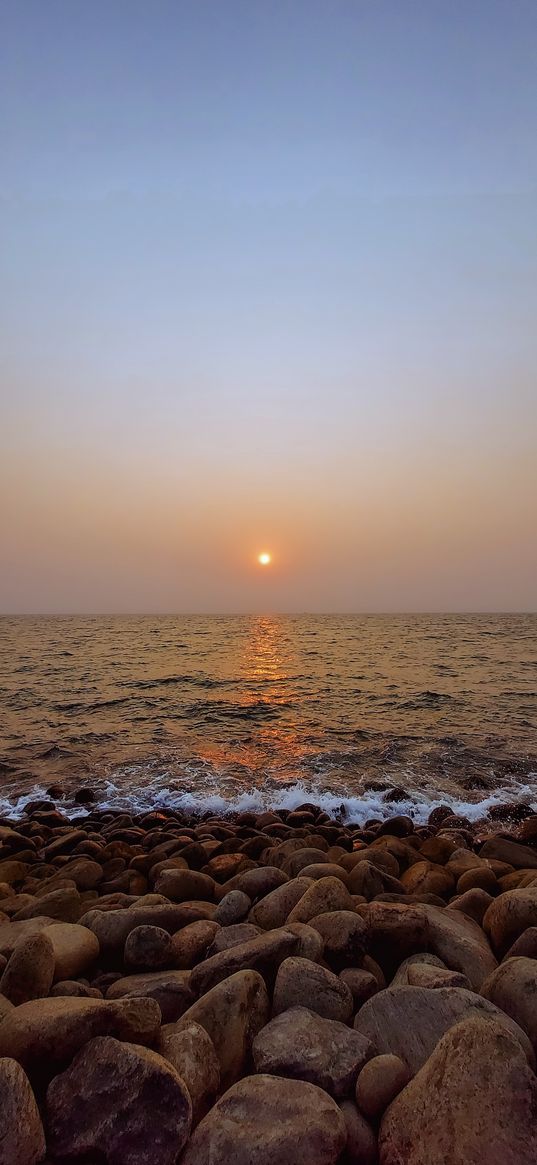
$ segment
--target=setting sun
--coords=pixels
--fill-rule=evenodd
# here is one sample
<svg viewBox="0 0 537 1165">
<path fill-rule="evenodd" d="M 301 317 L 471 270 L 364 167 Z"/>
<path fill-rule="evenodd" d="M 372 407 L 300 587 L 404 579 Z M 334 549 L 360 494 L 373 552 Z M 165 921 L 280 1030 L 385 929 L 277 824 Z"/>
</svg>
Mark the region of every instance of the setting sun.
<svg viewBox="0 0 537 1165">
<path fill-rule="evenodd" d="M 271 562 L 271 554 L 267 552 L 263 552 L 258 555 L 258 561 L 260 565 L 265 566 L 269 565 Z"/>
</svg>

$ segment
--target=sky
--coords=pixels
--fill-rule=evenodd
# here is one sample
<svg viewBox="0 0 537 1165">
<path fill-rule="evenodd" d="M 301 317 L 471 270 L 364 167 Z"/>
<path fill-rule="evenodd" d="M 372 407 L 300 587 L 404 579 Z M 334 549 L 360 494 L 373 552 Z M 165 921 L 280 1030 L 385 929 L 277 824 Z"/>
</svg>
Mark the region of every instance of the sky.
<svg viewBox="0 0 537 1165">
<path fill-rule="evenodd" d="M 531 0 L 154 0 L 3 0 L 0 7 L 0 607 L 1 613 L 536 610 L 537 604 L 537 5 Z M 258 566 L 260 551 L 272 553 L 271 566 Z"/>
</svg>

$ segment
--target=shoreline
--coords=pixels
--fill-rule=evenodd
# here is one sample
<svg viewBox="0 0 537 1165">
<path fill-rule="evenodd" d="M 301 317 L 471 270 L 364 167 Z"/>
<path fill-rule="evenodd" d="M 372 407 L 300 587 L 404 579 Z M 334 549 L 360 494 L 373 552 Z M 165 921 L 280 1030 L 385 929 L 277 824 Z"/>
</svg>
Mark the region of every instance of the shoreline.
<svg viewBox="0 0 537 1165">
<path fill-rule="evenodd" d="M 28 803 L 23 817 L 0 817 L 0 1091 L 8 1116 L 3 1162 L 54 1165 L 77 1159 L 121 1165 L 207 1165 L 220 1160 L 235 1165 L 303 1165 L 464 1165 L 470 1159 L 480 1165 L 533 1165 L 537 1156 L 537 1024 L 532 1000 L 537 989 L 537 814 L 529 807 L 511 807 L 517 821 L 474 823 L 438 805 L 423 825 L 400 813 L 359 827 L 336 819 L 308 801 L 288 810 L 195 816 L 165 807 L 139 814 L 95 807 L 90 789 L 74 820 L 62 813 L 62 799 Z"/>
</svg>

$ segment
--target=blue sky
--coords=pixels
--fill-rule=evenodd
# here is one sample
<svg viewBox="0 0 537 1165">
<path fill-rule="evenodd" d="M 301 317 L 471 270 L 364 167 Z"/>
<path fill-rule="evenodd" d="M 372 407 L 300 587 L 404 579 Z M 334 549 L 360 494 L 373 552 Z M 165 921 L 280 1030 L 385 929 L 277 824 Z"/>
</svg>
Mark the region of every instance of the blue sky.
<svg viewBox="0 0 537 1165">
<path fill-rule="evenodd" d="M 6 561 L 0 585 L 0 610 L 224 610 L 527 609 L 535 607 L 535 395 L 537 280 L 537 8 L 524 0 L 422 0 L 270 2 L 28 2 L 2 6 L 0 63 L 2 400 L 3 543 Z M 270 543 L 276 555 L 269 581 L 252 568 L 255 552 Z"/>
</svg>

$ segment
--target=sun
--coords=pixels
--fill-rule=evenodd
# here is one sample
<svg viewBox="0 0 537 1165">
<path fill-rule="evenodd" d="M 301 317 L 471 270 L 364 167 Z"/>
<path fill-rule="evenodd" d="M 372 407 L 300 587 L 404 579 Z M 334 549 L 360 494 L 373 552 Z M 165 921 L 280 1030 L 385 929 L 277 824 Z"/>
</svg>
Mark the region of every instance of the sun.
<svg viewBox="0 0 537 1165">
<path fill-rule="evenodd" d="M 258 555 L 258 563 L 263 566 L 267 566 L 270 565 L 272 558 L 270 553 L 266 552 L 263 552 Z"/>
</svg>

